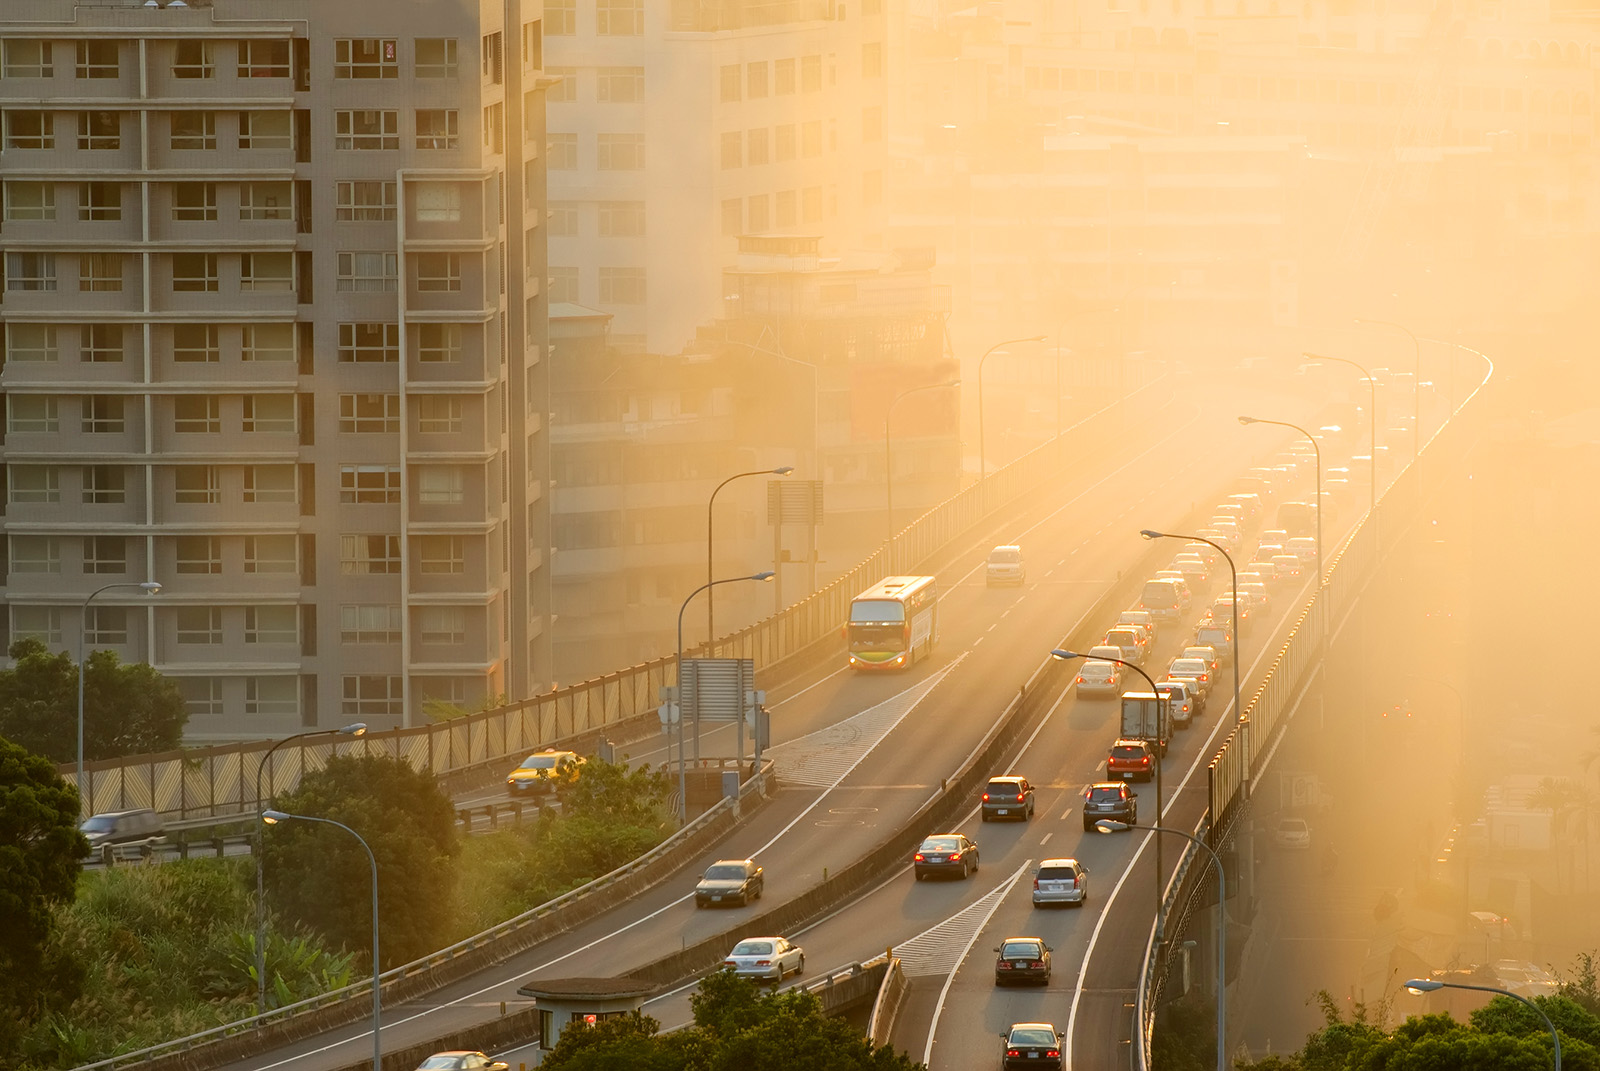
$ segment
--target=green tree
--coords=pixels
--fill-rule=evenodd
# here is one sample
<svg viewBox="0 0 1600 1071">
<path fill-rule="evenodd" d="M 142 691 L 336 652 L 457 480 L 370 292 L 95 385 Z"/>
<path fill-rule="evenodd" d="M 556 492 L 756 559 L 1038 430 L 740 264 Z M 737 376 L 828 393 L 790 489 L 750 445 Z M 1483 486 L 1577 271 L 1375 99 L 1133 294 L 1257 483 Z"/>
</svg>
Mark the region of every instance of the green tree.
<svg viewBox="0 0 1600 1071">
<path fill-rule="evenodd" d="M 432 777 L 390 757 L 331 757 L 323 770 L 308 774 L 296 791 L 277 800 L 276 807 L 289 813 L 334 820 L 350 827 L 369 844 L 378 866 L 382 956 L 384 967 L 406 963 L 440 946 L 442 936 L 448 932 L 453 905 L 452 861 L 459 851 L 451 803 Z M 347 833 L 322 823 L 287 821 L 269 828 L 263 844 L 268 901 L 273 910 L 359 954 L 368 952 L 371 930 L 371 871 L 366 855 Z"/>
<path fill-rule="evenodd" d="M 88 853 L 88 843 L 78 830 L 79 796 L 57 773 L 49 761 L 0 736 L 0 920 L 0 1037 L 6 1042 L 53 1003 L 68 1000 L 75 994 L 79 977 L 72 963 L 50 953 L 54 906 L 72 901 L 80 872 L 79 860 Z M 12 1045 L 3 1044 L 0 1051 L 10 1051 Z"/>
<path fill-rule="evenodd" d="M 563 808 L 568 815 L 644 827 L 667 827 L 669 820 L 665 812 L 666 802 L 675 787 L 664 769 L 654 769 L 647 764 L 632 769 L 625 763 L 610 763 L 592 758 L 581 766 L 575 779 L 562 787 Z"/>
<path fill-rule="evenodd" d="M 171 750 L 179 746 L 187 717 L 187 707 L 177 686 L 144 663 L 123 664 L 115 651 L 99 650 L 88 655 L 84 692 L 84 752 L 88 760 Z M 75 760 L 77 745 L 77 664 L 66 651 L 52 655 L 40 640 L 30 637 L 14 642 L 9 651 L 15 667 L 0 671 L 0 732 L 31 751 L 61 763 Z"/>
</svg>

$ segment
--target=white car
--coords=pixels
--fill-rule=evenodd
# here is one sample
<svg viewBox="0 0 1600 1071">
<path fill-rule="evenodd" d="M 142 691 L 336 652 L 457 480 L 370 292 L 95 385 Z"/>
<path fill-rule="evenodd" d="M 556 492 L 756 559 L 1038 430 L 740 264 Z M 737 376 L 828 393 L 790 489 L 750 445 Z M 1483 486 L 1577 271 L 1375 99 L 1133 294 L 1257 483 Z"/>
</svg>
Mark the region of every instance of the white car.
<svg viewBox="0 0 1600 1071">
<path fill-rule="evenodd" d="M 1310 848 L 1311 832 L 1309 826 L 1302 818 L 1282 818 L 1279 822 L 1274 834 L 1274 841 L 1279 846 L 1298 849 Z"/>
<path fill-rule="evenodd" d="M 998 584 L 1012 584 L 1021 585 L 1025 580 L 1025 567 L 1020 546 L 1012 544 L 994 546 L 986 562 L 985 572 L 986 584 L 992 586 Z"/>
<path fill-rule="evenodd" d="M 724 968 L 731 968 L 738 976 L 776 983 L 791 973 L 797 975 L 804 971 L 805 956 L 801 947 L 780 936 L 745 938 L 737 943 L 724 961 Z"/>
</svg>

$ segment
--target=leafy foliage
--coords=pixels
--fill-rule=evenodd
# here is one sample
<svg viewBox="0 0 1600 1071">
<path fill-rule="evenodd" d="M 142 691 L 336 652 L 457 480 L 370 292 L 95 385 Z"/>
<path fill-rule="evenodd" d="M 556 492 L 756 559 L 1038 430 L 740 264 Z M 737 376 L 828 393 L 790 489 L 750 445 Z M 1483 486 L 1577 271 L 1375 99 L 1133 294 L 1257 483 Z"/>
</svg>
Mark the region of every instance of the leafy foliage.
<svg viewBox="0 0 1600 1071">
<path fill-rule="evenodd" d="M 188 715 L 186 705 L 176 685 L 145 663 L 123 664 L 115 651 L 102 650 L 89 653 L 84 684 L 84 750 L 86 759 L 112 758 L 132 754 L 167 751 L 178 747 Z M 41 641 L 31 637 L 15 641 L 8 651 L 16 666 L 0 672 L 0 732 L 31 751 L 62 763 L 75 760 L 77 745 L 77 665 L 66 651 L 52 655 Z"/>
</svg>

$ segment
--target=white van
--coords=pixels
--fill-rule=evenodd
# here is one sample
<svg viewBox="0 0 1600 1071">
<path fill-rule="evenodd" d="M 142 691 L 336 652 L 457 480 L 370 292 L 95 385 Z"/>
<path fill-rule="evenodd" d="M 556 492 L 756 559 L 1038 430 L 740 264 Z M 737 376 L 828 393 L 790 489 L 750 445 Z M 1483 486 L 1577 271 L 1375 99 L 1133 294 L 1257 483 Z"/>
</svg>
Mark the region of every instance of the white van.
<svg viewBox="0 0 1600 1071">
<path fill-rule="evenodd" d="M 1019 545 L 999 545 L 992 549 L 988 558 L 985 571 L 987 585 L 1006 584 L 1021 585 L 1025 579 L 1025 569 L 1021 550 Z"/>
</svg>

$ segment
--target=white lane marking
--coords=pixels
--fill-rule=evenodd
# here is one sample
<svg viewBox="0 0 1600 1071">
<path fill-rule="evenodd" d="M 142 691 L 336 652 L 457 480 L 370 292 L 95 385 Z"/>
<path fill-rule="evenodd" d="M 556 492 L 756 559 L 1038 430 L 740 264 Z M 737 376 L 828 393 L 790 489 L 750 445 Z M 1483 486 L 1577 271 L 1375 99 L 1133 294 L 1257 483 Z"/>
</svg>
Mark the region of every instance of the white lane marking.
<svg viewBox="0 0 1600 1071">
<path fill-rule="evenodd" d="M 774 710 L 784 705 L 831 680 L 839 675 L 851 672 L 848 667 L 842 667 L 800 690 L 790 696 L 771 705 L 768 709 Z"/>
<path fill-rule="evenodd" d="M 984 637 L 979 637 L 974 641 L 972 646 L 974 648 L 983 642 Z"/>
<path fill-rule="evenodd" d="M 973 931 L 961 950 L 954 964 L 948 972 L 935 1006 L 922 1060 L 925 1065 L 931 1065 L 932 1048 L 943 1009 L 956 973 L 1007 894 L 1032 864 L 1032 859 L 1027 859 L 1007 881 L 998 886 L 982 900 L 974 902 L 973 908 L 992 898 L 981 922 Z M 902 955 L 902 966 L 906 962 Z"/>
<path fill-rule="evenodd" d="M 1072 811 L 1070 808 L 1061 814 L 1061 820 L 1065 820 L 1071 817 Z"/>
<path fill-rule="evenodd" d="M 1039 842 L 1041 846 L 1047 843 L 1054 834 L 1046 832 Z"/>
</svg>

